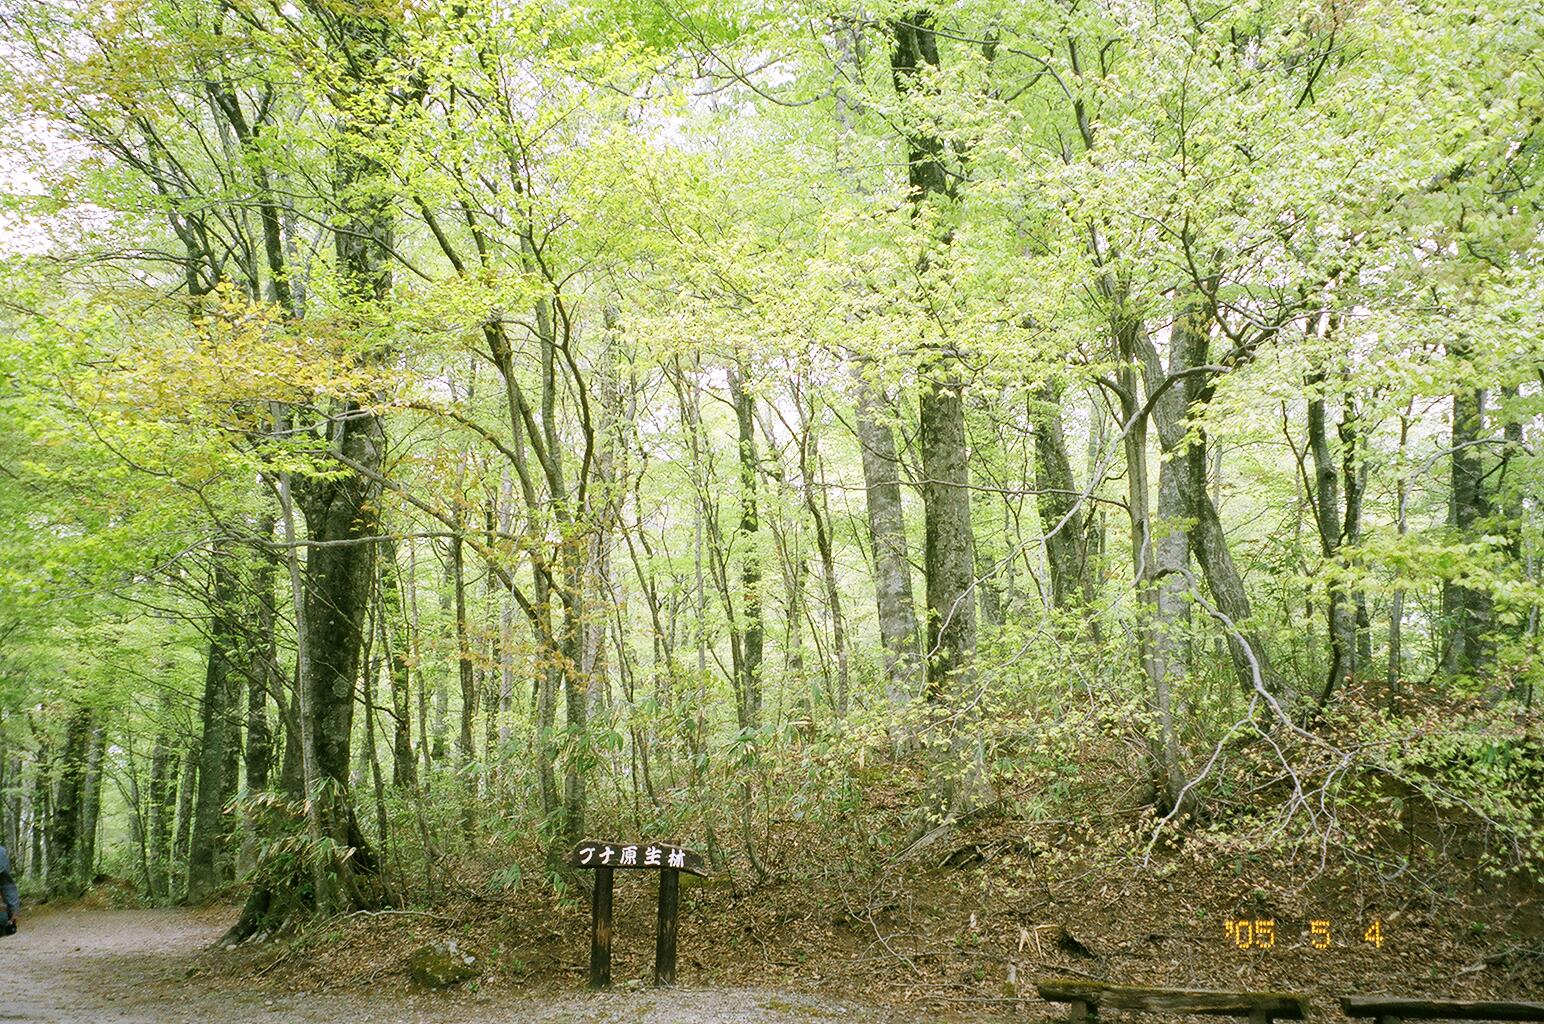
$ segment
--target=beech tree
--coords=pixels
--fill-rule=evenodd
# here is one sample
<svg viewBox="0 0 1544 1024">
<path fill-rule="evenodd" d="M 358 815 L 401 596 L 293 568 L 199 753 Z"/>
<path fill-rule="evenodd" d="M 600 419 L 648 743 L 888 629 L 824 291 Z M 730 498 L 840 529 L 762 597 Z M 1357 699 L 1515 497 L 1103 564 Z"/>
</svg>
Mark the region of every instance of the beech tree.
<svg viewBox="0 0 1544 1024">
<path fill-rule="evenodd" d="M 1286 0 L 1243 8 L 898 4 L 381 4 L 2 2 L 6 272 L 0 298 L 0 511 L 19 527 L 0 540 L 0 781 L 6 842 L 27 878 L 73 891 L 108 868 L 158 900 L 203 899 L 233 883 L 250 897 L 234 938 L 271 933 L 308 915 L 433 900 L 476 869 L 572 890 L 567 847 L 604 829 L 669 831 L 758 882 L 781 872 L 773 822 L 855 819 L 870 765 L 883 763 L 921 826 L 886 852 L 906 857 L 976 813 L 1041 814 L 1057 800 L 1057 745 L 1113 742 L 1108 773 L 1165 828 L 1313 829 L 1344 771 L 1407 775 L 1438 717 L 1459 746 L 1529 710 L 1539 673 L 1541 431 L 1538 24 L 1512 5 L 1373 2 L 1337 10 Z M 1266 764 L 1283 783 L 1268 805 L 1240 811 L 1238 774 Z M 1490 819 L 1535 852 L 1538 828 L 1509 796 Z M 1378 741 L 1323 754 L 1358 729 Z M 1465 799 L 1451 778 L 1430 799 Z"/>
</svg>

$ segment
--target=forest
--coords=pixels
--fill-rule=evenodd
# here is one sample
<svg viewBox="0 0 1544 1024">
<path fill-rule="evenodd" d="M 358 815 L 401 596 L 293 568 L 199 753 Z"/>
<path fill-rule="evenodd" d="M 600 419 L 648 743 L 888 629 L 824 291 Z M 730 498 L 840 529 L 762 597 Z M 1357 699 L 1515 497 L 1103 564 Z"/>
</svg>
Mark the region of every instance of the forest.
<svg viewBox="0 0 1544 1024">
<path fill-rule="evenodd" d="M 690 844 L 740 899 L 803 878 L 851 889 L 887 872 L 959 861 L 962 837 L 1059 835 L 1056 854 L 1134 877 L 1185 861 L 1251 865 L 1286 889 L 1341 870 L 1417 889 L 1437 871 L 1535 899 L 1544 873 L 1544 644 L 1544 9 L 1507 0 L 293 0 L 0 0 L 0 834 L 27 902 L 67 900 L 112 883 L 142 906 L 239 902 L 226 942 L 278 936 L 339 915 L 430 910 L 475 897 L 583 906 L 591 879 L 566 863 L 580 839 L 630 837 Z"/>
</svg>

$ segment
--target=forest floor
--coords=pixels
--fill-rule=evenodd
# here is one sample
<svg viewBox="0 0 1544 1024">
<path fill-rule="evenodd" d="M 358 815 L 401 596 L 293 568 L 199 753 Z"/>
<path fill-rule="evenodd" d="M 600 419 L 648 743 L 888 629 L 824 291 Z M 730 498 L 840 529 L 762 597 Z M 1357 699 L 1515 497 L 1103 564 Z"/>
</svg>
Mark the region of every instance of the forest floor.
<svg viewBox="0 0 1544 1024">
<path fill-rule="evenodd" d="M 1460 847 L 1432 847 L 1417 866 L 1391 871 L 1353 863 L 1293 866 L 1280 856 L 1223 853 L 1198 846 L 1163 852 L 1147 864 L 1080 846 L 1075 828 L 999 820 L 955 834 L 900 864 L 863 864 L 790 827 L 764 854 L 777 871 L 757 884 L 693 883 L 683 890 L 679 968 L 683 987 L 663 994 L 647 988 L 654 947 L 654 878 L 622 873 L 616 888 L 613 992 L 596 996 L 583 993 L 590 916 L 582 899 L 561 900 L 535 879 L 503 893 L 462 881 L 426 910 L 359 914 L 313 924 L 298 935 L 226 948 L 216 942 L 237 913 L 233 907 L 145 910 L 45 906 L 25 913 L 20 934 L 0 940 L 0 1020 L 120 1024 L 280 1022 L 558 1024 L 879 1021 L 1045 1021 L 1065 1016 L 1033 993 L 1037 976 L 1069 976 L 1159 986 L 1296 991 L 1310 996 L 1313 1021 L 1344 1024 L 1334 997 L 1349 993 L 1538 999 L 1544 995 L 1544 907 L 1537 879 L 1477 873 Z M 408 955 L 422 943 L 450 939 L 479 955 L 483 976 L 455 991 L 416 992 L 408 979 Z"/>
<path fill-rule="evenodd" d="M 409 993 L 400 986 L 316 988 L 279 984 L 253 984 L 250 978 L 212 975 L 202 965 L 209 948 L 236 917 L 234 908 L 107 910 L 73 908 L 44 908 L 23 918 L 21 932 L 0 942 L 0 1020 L 77 1024 L 278 1024 L 284 1022 L 355 1024 L 660 1024 L 748 1024 L 753 1021 L 780 1024 L 900 1019 L 887 1010 L 804 994 L 747 989 L 674 991 L 665 996 L 647 990 L 588 995 L 525 997 L 508 992 Z"/>
<path fill-rule="evenodd" d="M 1042 1021 L 1066 1017 L 1033 992 L 1037 977 L 1070 976 L 1141 985 L 1302 992 L 1310 997 L 1314 1020 L 1341 1023 L 1338 995 L 1383 993 L 1462 998 L 1539 998 L 1544 995 L 1544 902 L 1537 878 L 1484 875 L 1458 847 L 1431 848 L 1415 867 L 1389 869 L 1355 862 L 1320 864 L 1314 849 L 1295 865 L 1286 856 L 1235 854 L 1194 846 L 1163 852 L 1144 865 L 1130 855 L 1086 854 L 1076 828 L 997 820 L 956 833 L 901 864 L 866 863 L 791 825 L 763 853 L 775 872 L 761 883 L 684 880 L 678 972 L 688 991 L 656 1000 L 645 993 L 654 950 L 654 877 L 620 873 L 616 885 L 613 967 L 622 1019 L 652 1020 L 650 1006 L 670 1007 L 661 1020 L 738 1020 L 726 1008 L 746 1006 L 751 1021 L 824 1020 Z M 407 954 L 426 941 L 452 939 L 481 955 L 484 974 L 473 997 L 491 1006 L 542 1005 L 556 1013 L 614 1011 L 582 998 L 590 916 L 583 899 L 558 900 L 542 883 L 529 878 L 512 893 L 463 886 L 436 899 L 429 913 L 362 914 L 312 927 L 302 937 L 210 950 L 198 961 L 200 973 L 283 991 L 408 993 Z"/>
</svg>

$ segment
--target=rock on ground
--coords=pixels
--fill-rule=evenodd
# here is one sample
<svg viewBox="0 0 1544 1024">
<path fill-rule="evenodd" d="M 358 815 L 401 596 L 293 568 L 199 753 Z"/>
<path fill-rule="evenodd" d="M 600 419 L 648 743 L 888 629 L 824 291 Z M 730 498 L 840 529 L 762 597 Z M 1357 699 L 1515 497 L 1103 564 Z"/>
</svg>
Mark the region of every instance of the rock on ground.
<svg viewBox="0 0 1544 1024">
<path fill-rule="evenodd" d="M 479 958 L 471 951 L 462 947 L 454 940 L 432 942 L 420 947 L 409 956 L 408 973 L 412 981 L 421 988 L 440 989 L 451 987 L 473 979 L 479 976 Z"/>
</svg>

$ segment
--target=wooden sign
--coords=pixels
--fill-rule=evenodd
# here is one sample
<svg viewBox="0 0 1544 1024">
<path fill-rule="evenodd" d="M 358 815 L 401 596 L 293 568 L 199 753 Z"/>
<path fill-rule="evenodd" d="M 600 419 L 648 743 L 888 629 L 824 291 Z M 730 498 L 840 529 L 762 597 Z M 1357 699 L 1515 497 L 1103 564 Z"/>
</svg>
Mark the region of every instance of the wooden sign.
<svg viewBox="0 0 1544 1024">
<path fill-rule="evenodd" d="M 593 989 L 609 987 L 614 873 L 616 869 L 654 870 L 660 872 L 654 984 L 661 987 L 675 984 L 680 871 L 702 876 L 708 873 L 702 856 L 686 848 L 660 843 L 627 843 L 587 840 L 575 845 L 567 862 L 571 867 L 596 871 L 594 895 L 592 902 L 592 939 L 588 985 Z"/>
<path fill-rule="evenodd" d="M 571 867 L 590 869 L 610 868 L 660 870 L 677 870 L 700 876 L 708 874 L 703 857 L 694 851 L 673 845 L 657 843 L 627 843 L 587 840 L 575 846 L 568 861 Z"/>
</svg>

